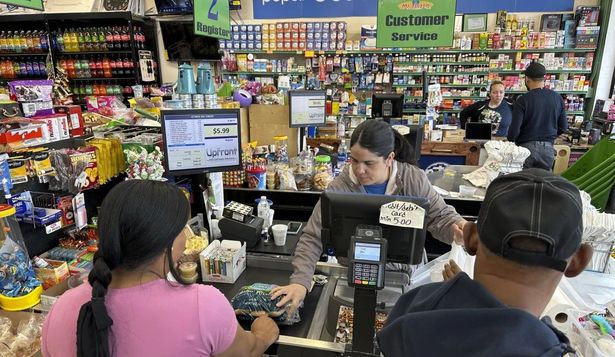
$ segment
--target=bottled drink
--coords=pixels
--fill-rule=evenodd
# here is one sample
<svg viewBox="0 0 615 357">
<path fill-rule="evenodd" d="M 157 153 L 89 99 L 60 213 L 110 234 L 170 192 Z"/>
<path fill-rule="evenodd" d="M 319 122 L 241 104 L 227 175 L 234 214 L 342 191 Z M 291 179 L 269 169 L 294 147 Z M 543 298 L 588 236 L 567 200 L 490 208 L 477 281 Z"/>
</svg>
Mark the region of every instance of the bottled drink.
<svg viewBox="0 0 615 357">
<path fill-rule="evenodd" d="M 21 31 L 19 35 L 19 41 L 21 49 L 21 52 L 24 53 L 28 52 L 28 46 L 26 38 L 26 33 L 23 31 Z"/>
<path fill-rule="evenodd" d="M 114 47 L 113 43 L 114 41 L 114 37 L 110 27 L 107 27 L 105 30 L 105 40 L 107 49 L 108 49 L 112 50 Z"/>
<path fill-rule="evenodd" d="M 103 64 L 103 74 L 105 78 L 110 78 L 112 77 L 112 73 L 109 59 L 106 56 L 105 58 L 104 56 L 102 66 Z"/>
<path fill-rule="evenodd" d="M 8 53 L 9 51 L 7 44 L 6 34 L 5 31 L 1 31 L 3 32 L 0 32 L 0 52 L 4 53 Z"/>
<path fill-rule="evenodd" d="M 91 78 L 91 73 L 89 65 L 89 61 L 87 59 L 83 58 L 82 60 L 81 58 L 81 67 L 85 78 Z"/>
<path fill-rule="evenodd" d="M 127 58 L 124 58 L 123 62 L 124 72 L 126 76 L 131 76 L 133 73 L 132 66 L 133 68 L 133 62 Z"/>
<path fill-rule="evenodd" d="M 342 139 L 340 144 L 338 148 L 337 157 L 337 167 L 340 171 L 343 168 L 346 163 L 348 159 L 348 148 L 345 139 Z"/>
<path fill-rule="evenodd" d="M 122 27 L 121 30 L 121 38 L 122 48 L 125 49 L 129 49 L 130 47 L 130 33 L 128 27 Z"/>
<path fill-rule="evenodd" d="M 101 51 L 106 51 L 107 49 L 106 38 L 105 33 L 103 28 L 98 28 L 97 31 L 98 41 L 99 47 Z"/>
<path fill-rule="evenodd" d="M 78 28 L 76 31 L 78 52 L 79 51 L 87 51 L 87 42 L 86 42 L 84 30 L 82 28 Z"/>
<path fill-rule="evenodd" d="M 25 43 L 25 52 L 31 53 L 34 52 L 34 48 L 33 39 L 31 31 L 27 31 L 24 36 L 23 39 L 23 40 Z"/>
<path fill-rule="evenodd" d="M 261 196 L 259 203 L 257 207 L 257 215 L 264 220 L 263 229 L 267 229 L 269 225 L 269 204 L 266 196 Z"/>
<path fill-rule="evenodd" d="M 68 52 L 72 52 L 73 51 L 72 46 L 72 42 L 69 30 L 65 30 L 63 34 L 61 34 L 62 36 L 62 40 L 64 47 L 64 51 Z"/>
<path fill-rule="evenodd" d="M 86 51 L 91 51 L 94 49 L 93 46 L 93 42 L 91 34 L 89 30 L 88 28 L 84 29 L 83 30 L 84 47 Z"/>
<path fill-rule="evenodd" d="M 93 78 L 97 77 L 96 67 L 96 63 L 94 58 L 92 57 L 89 58 L 88 66 L 90 73 Z"/>
<path fill-rule="evenodd" d="M 95 63 L 96 65 L 96 76 L 97 78 L 101 78 L 104 77 L 104 72 L 102 63 L 102 59 L 100 57 L 98 58 L 97 58 Z"/>
<path fill-rule="evenodd" d="M 119 27 L 114 27 L 113 30 L 113 42 L 114 46 L 113 48 L 117 50 L 117 49 L 121 49 L 122 45 L 122 39 L 120 31 L 118 28 Z"/>
</svg>

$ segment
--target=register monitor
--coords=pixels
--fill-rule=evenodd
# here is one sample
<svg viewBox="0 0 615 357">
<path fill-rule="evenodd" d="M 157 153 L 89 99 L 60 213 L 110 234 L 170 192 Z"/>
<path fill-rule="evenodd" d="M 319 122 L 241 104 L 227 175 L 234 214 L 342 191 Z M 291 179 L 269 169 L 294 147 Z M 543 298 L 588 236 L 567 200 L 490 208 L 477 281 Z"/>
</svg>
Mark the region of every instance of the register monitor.
<svg viewBox="0 0 615 357">
<path fill-rule="evenodd" d="M 476 141 L 480 142 L 485 141 L 485 142 L 491 140 L 492 136 L 492 123 L 467 122 L 465 128 L 465 136 L 466 140 L 471 141 Z"/>
<path fill-rule="evenodd" d="M 372 101 L 372 108 L 371 110 L 373 118 L 401 118 L 403 115 L 403 109 L 404 95 L 395 93 L 377 93 L 373 94 Z"/>
<path fill-rule="evenodd" d="M 194 110 L 163 110 L 161 115 L 164 146 L 165 169 L 168 175 L 183 175 L 200 174 L 210 172 L 217 172 L 240 169 L 241 146 L 240 139 L 240 115 L 238 109 L 196 109 Z"/>
<path fill-rule="evenodd" d="M 379 222 L 381 206 L 396 200 L 400 201 L 411 202 L 427 210 L 429 201 L 425 198 L 405 197 L 398 196 L 335 192 L 324 192 L 321 197 L 322 237 L 324 250 L 333 248 L 336 256 L 346 258 L 348 255 L 351 239 L 355 234 L 357 225 L 365 225 L 380 226 L 382 230 L 382 236 L 388 241 L 387 261 L 408 264 L 418 264 L 422 262 L 423 252 L 426 234 L 426 229 L 405 228 L 381 224 Z"/>
</svg>

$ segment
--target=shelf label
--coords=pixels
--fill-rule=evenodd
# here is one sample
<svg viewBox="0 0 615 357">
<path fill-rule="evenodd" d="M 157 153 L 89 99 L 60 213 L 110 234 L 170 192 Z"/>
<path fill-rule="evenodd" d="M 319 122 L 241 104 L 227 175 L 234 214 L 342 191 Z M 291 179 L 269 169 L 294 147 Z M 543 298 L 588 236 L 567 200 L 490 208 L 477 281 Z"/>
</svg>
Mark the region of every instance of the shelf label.
<svg viewBox="0 0 615 357">
<path fill-rule="evenodd" d="M 380 211 L 379 223 L 381 224 L 400 227 L 422 229 L 424 228 L 425 209 L 411 202 L 399 201 L 394 201 L 389 203 L 382 205 Z"/>
<path fill-rule="evenodd" d="M 315 52 L 313 51 L 305 51 L 305 58 L 311 58 L 315 57 Z"/>
<path fill-rule="evenodd" d="M 44 9 L 43 0 L 0 0 L 0 3 L 3 4 L 13 5 L 21 7 L 44 11 Z"/>
<path fill-rule="evenodd" d="M 452 47 L 455 21 L 456 0 L 378 0 L 377 33 L 376 43 L 378 48 L 385 48 L 389 47 L 398 48 L 445 47 Z"/>
<path fill-rule="evenodd" d="M 230 27 L 229 2 L 225 0 L 194 0 L 194 34 L 224 39 L 230 39 Z"/>
</svg>

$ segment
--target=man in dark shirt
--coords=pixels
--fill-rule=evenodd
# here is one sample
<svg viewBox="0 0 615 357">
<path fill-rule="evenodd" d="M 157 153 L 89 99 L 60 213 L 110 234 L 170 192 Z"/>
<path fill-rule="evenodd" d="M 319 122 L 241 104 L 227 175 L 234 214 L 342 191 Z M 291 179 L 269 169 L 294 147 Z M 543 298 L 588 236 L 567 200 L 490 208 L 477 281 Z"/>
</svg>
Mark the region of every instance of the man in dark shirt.
<svg viewBox="0 0 615 357">
<path fill-rule="evenodd" d="M 544 77 L 546 71 L 544 66 L 536 62 L 532 62 L 525 70 L 525 82 L 528 92 L 517 99 L 513 106 L 512 122 L 507 135 L 508 140 L 529 149 L 530 153 L 524 164 L 524 168 L 540 168 L 548 170 L 552 169 L 555 155 L 553 145 L 555 138 L 566 131 L 568 125 L 563 100 L 560 95 L 549 89 L 544 89 Z"/>
<path fill-rule="evenodd" d="M 401 296 L 389 315 L 383 329 L 377 335 L 379 346 L 385 357 L 446 357 L 461 356 L 484 357 L 560 357 L 573 351 L 566 336 L 552 325 L 548 317 L 539 319 L 554 293 L 563 275 L 573 277 L 581 273 L 591 259 L 592 247 L 581 241 L 583 211 L 579 190 L 567 180 L 546 170 L 529 169 L 523 171 L 498 177 L 489 186 L 476 223 L 468 222 L 464 227 L 464 246 L 469 255 L 475 255 L 474 280 L 462 271 L 448 281 L 420 286 Z"/>
</svg>

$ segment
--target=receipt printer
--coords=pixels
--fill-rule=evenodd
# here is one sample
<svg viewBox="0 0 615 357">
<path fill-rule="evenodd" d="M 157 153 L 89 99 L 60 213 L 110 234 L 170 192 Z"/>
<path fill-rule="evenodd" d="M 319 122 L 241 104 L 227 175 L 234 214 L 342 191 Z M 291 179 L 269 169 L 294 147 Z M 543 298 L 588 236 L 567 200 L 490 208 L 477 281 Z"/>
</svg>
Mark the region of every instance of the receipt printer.
<svg viewBox="0 0 615 357">
<path fill-rule="evenodd" d="M 225 218 L 220 219 L 219 224 L 220 232 L 221 230 L 222 239 L 227 240 L 232 240 L 245 242 L 247 248 L 254 247 L 259 242 L 264 221 L 262 218 L 250 215 L 242 222 L 236 220 Z"/>
</svg>

